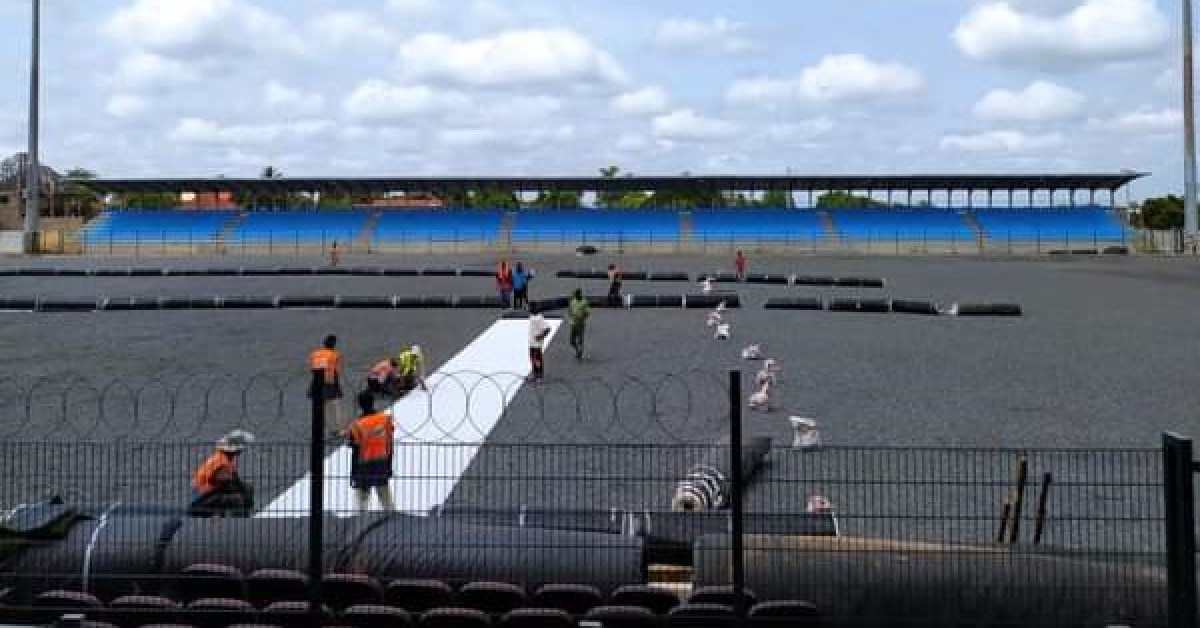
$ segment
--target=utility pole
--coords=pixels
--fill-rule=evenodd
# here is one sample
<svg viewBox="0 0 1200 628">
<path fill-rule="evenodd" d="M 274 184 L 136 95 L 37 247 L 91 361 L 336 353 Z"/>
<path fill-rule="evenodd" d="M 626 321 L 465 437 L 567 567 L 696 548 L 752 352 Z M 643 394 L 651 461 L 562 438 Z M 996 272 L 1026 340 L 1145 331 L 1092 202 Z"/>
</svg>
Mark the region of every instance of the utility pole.
<svg viewBox="0 0 1200 628">
<path fill-rule="evenodd" d="M 1192 12 L 1192 0 L 1183 0 L 1183 77 L 1184 99 L 1185 143 L 1184 181 L 1185 185 L 1185 230 L 1186 246 L 1195 250 L 1198 227 L 1196 173 L 1195 117 L 1194 106 Z"/>
<path fill-rule="evenodd" d="M 38 151 L 39 127 L 40 20 L 40 8 L 41 0 L 32 0 L 32 47 L 30 80 L 29 127 L 27 159 L 26 192 L 27 196 L 26 200 L 24 224 L 24 243 L 25 253 L 36 253 L 36 237 L 40 215 L 40 163 Z"/>
</svg>

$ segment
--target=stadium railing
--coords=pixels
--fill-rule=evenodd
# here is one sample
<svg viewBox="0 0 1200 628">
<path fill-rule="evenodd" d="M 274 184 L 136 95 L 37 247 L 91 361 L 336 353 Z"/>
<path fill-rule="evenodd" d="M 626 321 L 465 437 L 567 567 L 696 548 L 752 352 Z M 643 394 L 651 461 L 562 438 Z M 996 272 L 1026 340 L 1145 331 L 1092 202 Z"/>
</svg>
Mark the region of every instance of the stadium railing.
<svg viewBox="0 0 1200 628">
<path fill-rule="evenodd" d="M 124 236 L 87 236 L 59 230 L 41 232 L 42 252 L 53 254 L 74 254 L 136 256 L 249 254 L 327 254 L 336 240 L 340 252 L 352 254 L 401 253 L 573 253 L 580 246 L 594 246 L 604 252 L 621 253 L 704 254 L 730 254 L 739 249 L 765 254 L 813 253 L 892 254 L 949 254 L 1020 255 L 1058 253 L 1100 253 L 1117 248 L 1164 253 L 1175 252 L 1175 232 L 1159 232 L 1125 229 L 1118 238 L 1102 232 L 1058 231 L 993 232 L 967 239 L 903 232 L 875 232 L 845 236 L 837 233 L 815 237 L 768 233 L 760 235 L 703 233 L 667 238 L 644 233 L 628 237 L 618 233 L 578 235 L 545 233 L 514 238 L 482 231 L 441 232 L 425 236 L 408 234 L 394 237 L 362 237 L 346 240 L 344 234 L 279 231 L 265 232 L 252 239 L 229 239 L 208 237 L 186 232 L 139 232 Z"/>
<path fill-rule="evenodd" d="M 548 605 L 537 593 L 543 585 L 584 585 L 597 590 L 592 604 L 632 606 L 663 616 L 684 605 L 719 604 L 741 614 L 816 611 L 826 625 L 1114 625 L 1165 625 L 1170 611 L 1194 604 L 1194 529 L 1190 441 L 1171 436 L 1161 448 L 899 447 L 823 443 L 781 430 L 766 448 L 742 418 L 741 374 L 691 372 L 617 381 L 553 382 L 526 389 L 489 435 L 469 410 L 441 416 L 433 403 L 411 416 L 398 416 L 397 475 L 390 485 L 401 513 L 390 519 L 354 517 L 348 476 L 325 462 L 342 446 L 324 420 L 322 400 L 305 397 L 306 377 L 272 372 L 238 380 L 222 377 L 94 383 L 82 378 L 5 383 L 2 394 L 9 413 L 0 427 L 0 507 L 6 528 L 25 510 L 56 496 L 95 519 L 77 524 L 63 541 L 34 540 L 0 530 L 0 617 L 63 610 L 38 593 L 65 588 L 96 597 L 95 619 L 127 613 L 128 594 L 164 596 L 184 606 L 220 586 L 236 588 L 249 605 L 222 607 L 269 623 L 267 603 L 315 595 L 343 620 L 352 601 L 426 611 L 405 595 L 388 596 L 420 579 L 448 596 L 436 605 L 466 606 L 500 617 L 512 607 Z M 177 519 L 190 497 L 191 472 L 212 450 L 213 440 L 236 426 L 259 435 L 239 461 L 241 475 L 255 486 L 258 501 L 251 519 Z M 322 587 L 259 595 L 251 572 L 265 568 L 291 569 L 302 582 L 316 548 L 324 576 Z M 483 407 L 499 391 L 466 373 L 443 377 L 430 394 L 466 395 L 464 408 Z M 319 478 L 329 518 L 312 519 L 305 478 Z M 225 565 L 227 582 L 214 584 L 213 570 L 184 572 L 192 564 Z M 1191 558 L 1192 593 L 1178 588 Z M 170 607 L 179 622 L 189 624 L 185 609 Z"/>
</svg>

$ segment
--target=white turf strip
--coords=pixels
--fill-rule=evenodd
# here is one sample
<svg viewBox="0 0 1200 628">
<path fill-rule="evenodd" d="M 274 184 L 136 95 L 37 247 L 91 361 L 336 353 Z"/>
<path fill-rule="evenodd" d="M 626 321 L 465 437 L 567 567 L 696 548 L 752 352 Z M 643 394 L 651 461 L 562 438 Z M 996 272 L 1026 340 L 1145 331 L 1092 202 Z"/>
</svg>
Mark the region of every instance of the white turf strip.
<svg viewBox="0 0 1200 628">
<path fill-rule="evenodd" d="M 405 513 L 424 514 L 443 503 L 519 390 L 530 371 L 528 355 L 528 320 L 499 320 L 427 378 L 429 393 L 416 390 L 393 405 L 391 413 L 396 423 L 396 445 L 393 461 L 394 478 L 391 487 L 397 508 Z M 353 492 L 349 485 L 351 454 L 349 446 L 342 446 L 325 459 L 324 509 L 342 515 L 352 515 L 355 511 Z M 259 517 L 292 517 L 307 516 L 311 478 L 307 474 L 255 515 Z M 548 347 L 562 321 L 547 319 L 551 330 L 546 342 Z M 382 509 L 373 494 L 370 509 Z"/>
</svg>

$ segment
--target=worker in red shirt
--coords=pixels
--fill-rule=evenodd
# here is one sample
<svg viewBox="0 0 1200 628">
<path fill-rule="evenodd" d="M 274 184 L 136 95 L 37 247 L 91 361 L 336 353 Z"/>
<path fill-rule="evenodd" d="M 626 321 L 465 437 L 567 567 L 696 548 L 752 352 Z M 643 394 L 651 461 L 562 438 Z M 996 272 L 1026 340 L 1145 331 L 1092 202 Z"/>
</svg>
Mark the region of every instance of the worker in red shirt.
<svg viewBox="0 0 1200 628">
<path fill-rule="evenodd" d="M 502 259 L 497 265 L 494 277 L 496 281 L 498 291 L 501 297 L 503 307 L 510 308 L 512 303 L 513 281 L 512 270 L 506 259 Z"/>
<path fill-rule="evenodd" d="M 237 468 L 237 459 L 247 445 L 254 441 L 254 435 L 242 430 L 234 430 L 218 441 L 212 454 L 193 472 L 191 485 L 193 498 L 188 510 L 188 515 L 194 517 L 248 517 L 254 505 L 252 486 L 241 480 Z"/>
<path fill-rule="evenodd" d="M 744 281 L 746 277 L 746 268 L 747 260 L 742 251 L 738 250 L 736 254 L 734 262 L 735 266 L 735 272 L 736 278 L 740 281 Z"/>
</svg>

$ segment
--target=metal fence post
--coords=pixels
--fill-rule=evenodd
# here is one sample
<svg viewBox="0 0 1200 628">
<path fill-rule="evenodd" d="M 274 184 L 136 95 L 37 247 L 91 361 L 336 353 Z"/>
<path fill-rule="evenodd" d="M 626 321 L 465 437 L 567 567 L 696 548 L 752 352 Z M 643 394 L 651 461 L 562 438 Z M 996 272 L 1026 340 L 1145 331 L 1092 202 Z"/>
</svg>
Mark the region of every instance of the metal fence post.
<svg viewBox="0 0 1200 628">
<path fill-rule="evenodd" d="M 1191 440 L 1173 433 L 1164 433 L 1163 438 L 1163 460 L 1164 514 L 1166 533 L 1168 606 L 1168 627 L 1173 628 L 1195 628 L 1198 606 L 1197 601 L 1195 517 L 1194 507 L 1193 448 Z"/>
<path fill-rule="evenodd" d="M 745 583 L 744 566 L 744 545 L 743 496 L 744 480 L 742 470 L 742 422 L 741 409 L 742 405 L 741 374 L 740 370 L 732 370 L 729 375 L 730 379 L 730 449 L 731 492 L 730 499 L 731 523 L 731 557 L 734 610 L 736 617 L 745 617 L 746 612 L 744 596 Z"/>
<path fill-rule="evenodd" d="M 310 395 L 312 403 L 311 416 L 310 459 L 310 495 L 308 551 L 309 602 L 308 612 L 316 626 L 322 623 L 323 530 L 324 504 L 324 472 L 325 404 L 324 394 L 325 372 L 321 370 L 313 370 L 310 388 Z"/>
</svg>

